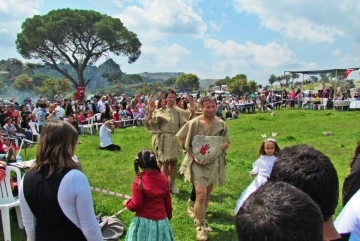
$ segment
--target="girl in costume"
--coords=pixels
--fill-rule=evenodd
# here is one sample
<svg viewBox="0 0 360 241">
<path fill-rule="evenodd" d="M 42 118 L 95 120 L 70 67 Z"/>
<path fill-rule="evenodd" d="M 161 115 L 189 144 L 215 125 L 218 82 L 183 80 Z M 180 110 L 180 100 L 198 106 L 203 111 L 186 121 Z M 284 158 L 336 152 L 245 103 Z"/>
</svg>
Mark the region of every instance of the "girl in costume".
<svg viewBox="0 0 360 241">
<path fill-rule="evenodd" d="M 259 153 L 258 158 L 253 164 L 253 169 L 249 173 L 250 176 L 254 176 L 257 174 L 256 178 L 253 181 L 242 194 L 238 200 L 237 199 L 236 206 L 234 212 L 236 214 L 242 205 L 249 196 L 255 191 L 265 182 L 266 182 L 269 177 L 272 170 L 273 165 L 277 155 L 280 149 L 275 139 L 268 138 L 261 145 Z M 272 136 L 276 135 L 274 132 Z M 266 134 L 265 137 L 266 139 Z"/>
<path fill-rule="evenodd" d="M 142 150 L 137 155 L 134 161 L 134 167 L 136 175 L 132 188 L 132 195 L 131 199 L 123 201 L 123 206 L 136 213 L 134 218 L 132 220 L 126 236 L 126 241 L 151 241 L 155 240 L 160 241 L 173 241 L 174 239 L 173 232 L 171 228 L 169 220 L 172 218 L 172 207 L 168 179 L 160 170 L 157 164 L 154 152 L 147 150 Z M 139 166 L 142 170 L 142 172 L 139 171 Z"/>
</svg>

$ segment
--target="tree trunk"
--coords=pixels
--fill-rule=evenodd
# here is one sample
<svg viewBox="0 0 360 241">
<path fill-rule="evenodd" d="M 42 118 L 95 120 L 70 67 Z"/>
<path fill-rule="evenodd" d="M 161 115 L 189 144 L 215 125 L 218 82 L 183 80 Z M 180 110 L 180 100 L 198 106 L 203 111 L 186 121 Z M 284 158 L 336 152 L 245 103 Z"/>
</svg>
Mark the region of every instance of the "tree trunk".
<svg viewBox="0 0 360 241">
<path fill-rule="evenodd" d="M 79 85 L 75 86 L 76 88 L 79 87 L 85 87 L 85 80 L 83 74 L 84 70 L 82 69 L 77 69 L 76 72 L 77 72 L 78 84 Z"/>
</svg>

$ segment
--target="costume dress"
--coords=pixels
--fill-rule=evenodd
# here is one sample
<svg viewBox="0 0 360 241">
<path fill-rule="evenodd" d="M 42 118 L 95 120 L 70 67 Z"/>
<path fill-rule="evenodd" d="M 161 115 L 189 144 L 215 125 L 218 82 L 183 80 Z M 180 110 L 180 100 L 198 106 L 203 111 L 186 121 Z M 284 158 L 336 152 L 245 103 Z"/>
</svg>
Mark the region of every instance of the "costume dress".
<svg viewBox="0 0 360 241">
<path fill-rule="evenodd" d="M 153 113 L 152 117 L 149 121 L 145 121 L 145 126 L 149 132 L 153 133 L 152 142 L 152 146 L 156 149 L 157 159 L 160 162 L 171 160 L 177 160 L 181 157 L 182 153 L 181 149 L 175 139 L 175 135 L 185 123 L 189 120 L 191 113 L 187 111 L 174 106 L 175 107 L 163 109 L 156 109 Z"/>
<path fill-rule="evenodd" d="M 126 207 L 131 211 L 136 212 L 135 216 L 132 220 L 126 236 L 126 241 L 173 241 L 174 239 L 173 232 L 170 225 L 169 219 L 172 219 L 172 208 L 170 192 L 167 177 L 159 171 L 146 171 L 141 173 L 142 190 L 139 186 L 140 180 L 137 176 L 132 187 L 132 198 L 127 202 Z"/>
<path fill-rule="evenodd" d="M 202 116 L 200 116 L 193 119 L 186 123 L 176 135 L 177 140 L 182 149 L 186 151 L 186 154 L 179 172 L 185 175 L 185 180 L 193 183 L 194 184 L 203 184 L 207 186 L 214 184 L 214 185 L 219 184 L 221 185 L 225 183 L 226 176 L 225 173 L 225 151 L 222 151 L 220 155 L 213 161 L 205 165 L 200 165 L 195 162 L 192 155 L 187 152 L 189 150 L 193 150 L 192 143 L 194 136 L 198 135 L 211 136 L 219 136 L 223 137 L 223 143 L 230 143 L 228 135 L 228 129 L 224 121 L 216 117 L 211 125 L 206 131 L 199 122 Z"/>
<path fill-rule="evenodd" d="M 273 167 L 276 156 L 272 156 L 262 155 L 253 163 L 253 169 L 251 172 L 255 173 L 257 175 L 251 184 L 247 187 L 238 200 L 237 199 L 236 206 L 234 211 L 236 214 L 242 205 L 251 194 L 259 188 L 262 184 L 266 182 L 269 177 Z"/>
</svg>

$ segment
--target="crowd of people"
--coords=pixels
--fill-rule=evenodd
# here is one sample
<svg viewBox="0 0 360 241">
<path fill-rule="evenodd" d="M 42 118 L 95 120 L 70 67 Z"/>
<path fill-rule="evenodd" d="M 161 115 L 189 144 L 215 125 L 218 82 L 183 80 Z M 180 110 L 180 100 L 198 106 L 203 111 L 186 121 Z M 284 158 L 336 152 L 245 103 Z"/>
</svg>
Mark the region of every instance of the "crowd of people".
<svg viewBox="0 0 360 241">
<path fill-rule="evenodd" d="M 225 102 L 209 95 L 202 97 L 182 96 L 170 89 L 164 94 L 160 92 L 156 97 L 136 94 L 133 98 L 96 95 L 90 102 L 79 102 L 71 103 L 67 98 L 60 98 L 60 92 L 49 103 L 40 98 L 36 103 L 35 120 L 42 132 L 37 151 L 35 164 L 25 175 L 19 187 L 20 203 L 28 240 L 102 240 L 100 228 L 95 218 L 89 184 L 85 175 L 81 172 L 78 164 L 72 160 L 78 141 L 79 129 L 74 123 L 82 123 L 78 118 L 79 112 L 101 113 L 101 119 L 104 123 L 100 129 L 100 148 L 115 151 L 121 148 L 112 143 L 110 136 L 122 116 L 115 117 L 116 110 L 129 110 L 134 115 L 136 110 L 141 112 L 145 127 L 152 135 L 151 142 L 153 150 L 140 150 L 136 155 L 133 163 L 136 176 L 133 183 L 131 198 L 123 202 L 123 206 L 136 213 L 127 232 L 126 239 L 130 241 L 155 240 L 174 240 L 174 234 L 171 227 L 172 211 L 171 193 L 178 194 L 179 190 L 176 184 L 176 175 L 178 171 L 183 174 L 185 180 L 191 183 L 191 192 L 189 197 L 187 213 L 194 220 L 196 239 L 201 241 L 208 240 L 212 227 L 207 221 L 207 211 L 212 191 L 215 186 L 224 184 L 226 180 L 225 157 L 230 144 L 228 129 L 223 116 L 219 116 L 219 105 L 226 103 L 225 109 L 231 109 L 231 101 L 240 101 L 232 98 Z M 336 220 L 333 220 L 339 197 L 339 182 L 337 173 L 329 157 L 312 147 L 305 145 L 290 146 L 281 150 L 275 138 L 267 138 L 261 143 L 258 157 L 248 175 L 257 177 L 234 203 L 235 223 L 238 241 L 266 240 L 270 241 L 281 240 L 285 241 L 296 240 L 312 241 L 329 240 L 358 240 L 360 236 L 360 211 L 358 204 L 360 197 L 360 142 L 357 146 L 350 164 L 351 172 L 345 180 L 343 188 L 343 202 L 344 208 Z M 12 116 L 22 126 L 22 114 L 14 112 L 10 103 Z M 34 110 L 29 111 L 25 105 L 23 110 L 32 121 Z M 179 171 L 176 163 L 185 154 Z M 270 92 L 256 96 L 266 95 L 266 99 L 275 94 Z M 6 164 L 0 162 L 0 171 L 6 168 Z"/>
</svg>

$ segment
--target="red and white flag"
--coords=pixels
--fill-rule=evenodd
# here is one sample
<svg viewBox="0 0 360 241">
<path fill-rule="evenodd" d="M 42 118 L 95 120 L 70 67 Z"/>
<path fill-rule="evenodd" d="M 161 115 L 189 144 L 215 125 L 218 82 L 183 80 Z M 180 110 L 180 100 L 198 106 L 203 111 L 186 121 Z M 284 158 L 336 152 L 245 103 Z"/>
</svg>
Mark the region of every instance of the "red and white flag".
<svg viewBox="0 0 360 241">
<path fill-rule="evenodd" d="M 345 78 L 347 78 L 349 74 L 354 70 L 352 69 L 347 69 L 345 72 Z"/>
</svg>

